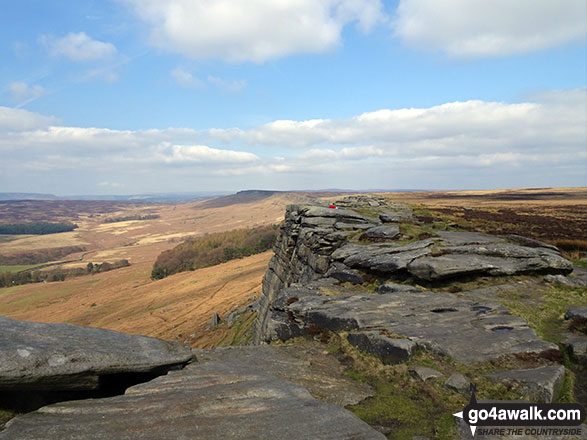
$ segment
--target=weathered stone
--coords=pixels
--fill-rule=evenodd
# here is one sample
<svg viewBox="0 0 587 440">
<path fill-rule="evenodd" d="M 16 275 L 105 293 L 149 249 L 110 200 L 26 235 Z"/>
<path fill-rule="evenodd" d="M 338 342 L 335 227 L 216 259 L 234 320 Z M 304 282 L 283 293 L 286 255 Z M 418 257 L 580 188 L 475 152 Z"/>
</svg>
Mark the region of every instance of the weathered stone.
<svg viewBox="0 0 587 440">
<path fill-rule="evenodd" d="M 466 377 L 459 373 L 454 372 L 445 382 L 444 386 L 449 389 L 462 394 L 467 394 L 471 392 L 471 384 L 466 378 Z"/>
<path fill-rule="evenodd" d="M 377 226 L 376 225 L 369 223 L 350 223 L 338 222 L 334 224 L 335 229 L 339 229 L 344 230 L 344 229 L 359 230 L 364 230 L 369 229 L 375 226 Z"/>
<path fill-rule="evenodd" d="M 91 390 L 100 388 L 100 377 L 122 373 L 142 373 L 163 372 L 172 367 L 185 364 L 193 359 L 192 351 L 185 345 L 144 336 L 129 335 L 109 330 L 65 324 L 48 324 L 14 320 L 0 316 L 0 390 Z"/>
<path fill-rule="evenodd" d="M 409 358 L 417 345 L 408 339 L 394 338 L 389 337 L 376 331 L 366 331 L 364 332 L 348 334 L 347 339 L 350 343 L 359 349 L 367 352 L 381 359 L 384 364 L 395 364 L 404 361 Z"/>
<path fill-rule="evenodd" d="M 386 284 L 379 286 L 375 288 L 375 292 L 380 293 L 391 293 L 395 292 L 402 293 L 419 292 L 422 290 L 412 285 L 407 285 L 390 283 L 386 283 Z"/>
<path fill-rule="evenodd" d="M 299 300 L 283 307 L 302 325 L 313 324 L 332 331 L 351 330 L 374 330 L 383 329 L 406 337 L 417 344 L 434 352 L 451 357 L 460 362 L 465 363 L 495 359 L 505 354 L 528 353 L 540 353 L 553 350 L 558 352 L 558 347 L 554 344 L 540 340 L 524 320 L 509 313 L 506 308 L 498 304 L 492 304 L 481 314 L 478 302 L 460 298 L 448 293 L 420 291 L 407 294 L 398 292 L 374 295 L 367 293 L 343 293 L 332 296 L 324 296 L 317 293 L 298 296 Z M 290 294 L 288 288 L 283 291 L 285 298 Z"/>
<path fill-rule="evenodd" d="M 345 367 L 340 364 L 335 357 L 326 352 L 318 345 L 304 344 L 303 346 L 293 345 L 272 346 L 266 345 L 258 346 L 218 347 L 213 350 L 207 350 L 193 349 L 199 361 L 204 362 L 211 360 L 225 362 L 238 363 L 259 371 L 265 372 L 279 378 L 293 382 L 307 389 L 312 396 L 322 401 L 344 407 L 358 403 L 374 394 L 373 389 L 365 383 L 356 381 L 348 378 L 344 375 Z"/>
<path fill-rule="evenodd" d="M 506 238 L 514 243 L 529 247 L 549 249 L 558 253 L 559 253 L 559 249 L 555 246 L 533 239 L 526 237 L 518 235 L 512 234 L 508 234 L 510 235 L 506 235 Z"/>
<path fill-rule="evenodd" d="M 341 282 L 349 282 L 353 284 L 363 284 L 363 279 L 359 272 L 353 269 L 351 269 L 347 266 L 341 263 L 335 262 L 329 269 L 326 273 L 326 276 L 334 278 Z"/>
<path fill-rule="evenodd" d="M 587 286 L 587 282 L 579 278 L 567 277 L 563 275 L 557 274 L 559 275 L 546 275 L 544 278 L 545 281 L 551 283 L 559 283 L 571 287 L 583 287 Z"/>
<path fill-rule="evenodd" d="M 557 255 L 547 252 L 540 252 L 540 249 L 524 248 L 514 245 L 489 245 L 485 246 L 463 246 L 459 248 L 441 249 L 447 253 L 436 257 L 429 257 L 419 258 L 411 262 L 408 266 L 408 271 L 419 278 L 425 280 L 430 281 L 458 276 L 471 274 L 510 275 L 542 271 L 568 273 L 572 270 L 572 263 Z"/>
<path fill-rule="evenodd" d="M 339 208 L 335 209 L 319 206 L 304 206 L 299 211 L 300 215 L 304 217 L 318 217 L 335 218 L 347 223 L 378 223 L 377 220 L 363 215 L 348 209 Z"/>
<path fill-rule="evenodd" d="M 391 223 L 408 222 L 412 220 L 413 212 L 411 208 L 406 205 L 401 206 L 397 206 L 396 209 L 389 209 L 379 214 L 379 218 L 382 222 L 387 223 Z"/>
<path fill-rule="evenodd" d="M 214 313 L 211 318 L 210 325 L 210 329 L 214 330 L 219 324 L 221 320 L 219 315 L 216 313 Z"/>
<path fill-rule="evenodd" d="M 362 239 L 377 239 L 386 240 L 395 238 L 400 235 L 400 231 L 398 225 L 383 225 L 381 226 L 377 226 L 366 230 L 361 236 Z"/>
<path fill-rule="evenodd" d="M 516 386 L 516 390 L 535 403 L 550 403 L 555 401 L 563 385 L 565 374 L 565 368 L 560 365 L 555 366 L 547 366 L 533 369 L 521 370 L 511 370 L 485 375 L 494 382 L 500 382 L 512 386 Z"/>
<path fill-rule="evenodd" d="M 150 382 L 129 388 L 125 395 L 108 398 L 65 402 L 44 407 L 34 412 L 17 417 L 8 422 L 4 431 L 0 432 L 0 439 L 5 440 L 53 440 L 112 439 L 127 440 L 139 438 L 149 440 L 205 439 L 209 440 L 240 439 L 271 439 L 296 440 L 301 438 L 383 440 L 384 436 L 343 408 L 316 400 L 303 387 L 277 377 L 255 366 L 249 366 L 240 361 L 225 358 L 192 364 L 183 370 L 169 373 Z"/>
<path fill-rule="evenodd" d="M 581 334 L 573 333 L 569 333 L 565 335 L 565 344 L 568 348 L 569 353 L 572 359 L 576 362 L 586 367 L 587 367 L 587 336 Z"/>
<path fill-rule="evenodd" d="M 587 307 L 575 307 L 570 309 L 566 312 L 564 316 L 565 320 L 569 320 L 582 319 L 587 320 Z"/>
<path fill-rule="evenodd" d="M 302 226 L 311 227 L 315 227 L 324 228 L 333 227 L 336 222 L 336 218 L 330 217 L 304 217 L 302 221 Z"/>
<path fill-rule="evenodd" d="M 442 377 L 442 373 L 434 369 L 428 367 L 420 366 L 416 366 L 409 369 L 409 373 L 413 376 L 423 381 L 433 378 L 437 378 Z"/>
<path fill-rule="evenodd" d="M 491 235 L 476 232 L 464 231 L 437 231 L 436 233 L 447 246 L 454 246 L 473 245 L 495 243 L 503 242 L 504 240 L 499 237 Z"/>
</svg>

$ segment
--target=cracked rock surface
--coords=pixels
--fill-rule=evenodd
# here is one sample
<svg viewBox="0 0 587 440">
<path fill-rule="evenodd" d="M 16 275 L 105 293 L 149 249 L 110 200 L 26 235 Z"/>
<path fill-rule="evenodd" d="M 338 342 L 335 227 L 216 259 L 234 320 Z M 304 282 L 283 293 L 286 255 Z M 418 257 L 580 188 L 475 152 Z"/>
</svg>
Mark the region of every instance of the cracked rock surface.
<svg viewBox="0 0 587 440">
<path fill-rule="evenodd" d="M 161 372 L 175 366 L 181 366 L 194 359 L 190 348 L 182 344 L 144 336 L 130 335 L 110 330 L 88 327 L 82 327 L 66 324 L 49 324 L 14 320 L 0 316 L 0 389 L 13 391 L 28 390 L 60 391 L 65 390 L 91 390 L 99 388 L 101 378 L 108 375 L 124 373 L 128 374 Z"/>
<path fill-rule="evenodd" d="M 149 382 L 129 388 L 124 395 L 109 398 L 73 401 L 50 405 L 11 420 L 0 434 L 0 439 L 36 440 L 89 439 L 197 439 L 217 440 L 232 439 L 271 439 L 296 440 L 302 438 L 313 438 L 339 440 L 384 440 L 384 436 L 343 408 L 314 399 L 305 388 L 271 373 L 268 363 L 276 363 L 275 370 L 293 368 L 288 365 L 291 359 L 270 348 L 251 347 L 243 349 L 226 350 L 208 354 L 201 352 L 202 361 L 188 365 L 185 369 L 168 373 Z M 245 362 L 267 356 L 266 361 Z"/>
</svg>

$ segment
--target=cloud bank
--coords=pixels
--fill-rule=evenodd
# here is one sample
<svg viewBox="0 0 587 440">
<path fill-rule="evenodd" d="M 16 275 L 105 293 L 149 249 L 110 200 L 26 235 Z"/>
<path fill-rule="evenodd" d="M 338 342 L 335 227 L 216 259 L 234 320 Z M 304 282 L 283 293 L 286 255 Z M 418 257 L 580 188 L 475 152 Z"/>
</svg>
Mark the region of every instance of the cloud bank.
<svg viewBox="0 0 587 440">
<path fill-rule="evenodd" d="M 526 53 L 550 48 L 575 41 L 584 41 L 587 31 L 586 27 L 587 3 L 583 0 L 466 0 L 444 0 L 440 2 L 433 0 L 400 0 L 394 22 L 395 33 L 408 45 L 423 49 L 440 50 L 453 57 L 471 58 L 500 56 Z"/>
<path fill-rule="evenodd" d="M 587 175 L 585 165 L 587 158 L 587 110 L 585 100 L 587 88 L 540 93 L 521 103 L 488 102 L 482 101 L 452 102 L 426 108 L 383 109 L 344 119 L 322 119 L 303 121 L 275 121 L 249 129 L 214 129 L 199 131 L 186 128 L 135 131 L 60 126 L 56 119 L 17 109 L 0 106 L 0 153 L 6 159 L 0 165 L 3 187 L 17 170 L 20 176 L 72 175 L 82 173 L 85 178 L 97 182 L 126 180 L 125 188 L 138 184 L 145 191 L 154 191 L 153 183 L 167 190 L 186 182 L 207 189 L 240 189 L 252 185 L 273 188 L 381 187 L 426 188 L 468 188 L 477 187 L 586 185 Z"/>
</svg>

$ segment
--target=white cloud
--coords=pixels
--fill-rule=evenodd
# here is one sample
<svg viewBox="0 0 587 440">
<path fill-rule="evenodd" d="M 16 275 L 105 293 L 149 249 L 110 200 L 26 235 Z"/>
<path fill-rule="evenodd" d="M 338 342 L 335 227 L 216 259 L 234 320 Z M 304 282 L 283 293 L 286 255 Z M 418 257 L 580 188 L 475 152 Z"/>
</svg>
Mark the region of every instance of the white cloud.
<svg viewBox="0 0 587 440">
<path fill-rule="evenodd" d="M 213 84 L 221 90 L 227 92 L 239 92 L 243 90 L 247 85 L 246 81 L 242 80 L 225 80 L 221 78 L 209 75 L 207 79 L 209 83 Z"/>
<path fill-rule="evenodd" d="M 234 143 L 261 144 L 275 147 L 332 149 L 332 147 L 370 145 L 378 155 L 382 150 L 387 155 L 422 155 L 426 154 L 447 155 L 473 151 L 480 153 L 542 149 L 557 147 L 584 148 L 586 140 L 585 128 L 587 124 L 585 104 L 587 88 L 568 91 L 557 91 L 536 96 L 537 101 L 512 104 L 500 102 L 470 101 L 448 103 L 428 108 L 391 110 L 387 109 L 366 113 L 347 119 L 320 119 L 304 121 L 275 121 L 249 130 L 231 129 L 209 131 L 210 139 L 229 144 Z"/>
<path fill-rule="evenodd" d="M 183 87 L 190 88 L 204 88 L 205 86 L 204 82 L 199 79 L 189 72 L 180 67 L 178 67 L 173 70 L 170 73 L 171 78 L 177 83 Z"/>
<path fill-rule="evenodd" d="M 25 82 L 18 81 L 10 84 L 10 91 L 14 100 L 21 103 L 28 102 L 37 99 L 45 94 L 46 90 L 42 86 L 38 85 L 30 85 Z"/>
<path fill-rule="evenodd" d="M 103 181 L 96 184 L 100 187 L 102 187 L 112 189 L 120 189 L 124 187 L 125 185 L 120 183 L 108 181 Z"/>
<path fill-rule="evenodd" d="M 454 57 L 488 57 L 525 53 L 549 48 L 575 41 L 585 41 L 587 21 L 585 19 L 587 13 L 585 0 L 446 0 L 440 2 L 435 0 L 400 0 L 394 24 L 396 34 L 409 45 L 425 49 L 440 50 Z"/>
<path fill-rule="evenodd" d="M 212 164 L 224 164 L 247 163 L 256 161 L 260 158 L 254 154 L 246 152 L 227 150 L 213 148 L 203 145 L 166 145 L 166 151 L 160 155 L 162 160 L 168 163 L 191 164 L 195 163 Z"/>
<path fill-rule="evenodd" d="M 339 46 L 343 27 L 350 23 L 356 23 L 361 30 L 367 32 L 377 23 L 384 20 L 381 0 L 246 0 L 122 0 L 134 9 L 137 15 L 151 26 L 152 30 L 150 42 L 155 46 L 195 58 L 216 58 L 234 61 L 248 61 L 261 62 L 274 58 L 296 53 L 320 53 Z"/>
<path fill-rule="evenodd" d="M 13 132 L 41 129 L 48 127 L 50 125 L 60 123 L 59 119 L 51 116 L 44 116 L 37 113 L 15 108 L 0 106 L 0 131 Z"/>
<path fill-rule="evenodd" d="M 83 31 L 78 33 L 70 33 L 60 39 L 49 35 L 44 35 L 39 38 L 39 42 L 48 49 L 50 55 L 58 57 L 63 56 L 78 62 L 87 62 L 113 58 L 117 53 L 116 47 L 111 43 L 95 40 L 90 37 Z"/>
<path fill-rule="evenodd" d="M 121 130 L 60 126 L 56 119 L 17 109 L 0 107 L 0 184 L 5 187 L 23 179 L 33 181 L 41 176 L 55 176 L 58 171 L 64 182 L 77 178 L 90 182 L 113 182 L 124 184 L 125 191 L 135 192 L 171 189 L 170 182 L 207 188 L 235 189 L 244 187 L 301 188 L 353 187 L 358 188 L 455 188 L 521 186 L 584 185 L 587 180 L 585 165 L 587 158 L 587 88 L 539 93 L 521 103 L 486 102 L 482 101 L 453 102 L 427 108 L 383 109 L 344 119 L 317 119 L 305 121 L 276 121 L 247 130 L 239 129 L 198 131 L 190 129 L 140 130 Z"/>
</svg>

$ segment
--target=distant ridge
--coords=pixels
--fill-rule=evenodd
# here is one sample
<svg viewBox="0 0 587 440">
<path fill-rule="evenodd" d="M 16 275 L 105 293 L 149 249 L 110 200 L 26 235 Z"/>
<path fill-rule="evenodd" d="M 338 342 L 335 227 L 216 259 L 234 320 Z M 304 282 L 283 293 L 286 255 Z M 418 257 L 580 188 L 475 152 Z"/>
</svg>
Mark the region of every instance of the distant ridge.
<svg viewBox="0 0 587 440">
<path fill-rule="evenodd" d="M 155 203 L 175 203 L 194 202 L 229 194 L 229 192 L 215 191 L 203 192 L 183 193 L 165 193 L 145 194 L 123 195 L 83 195 L 57 196 L 52 194 L 34 193 L 4 192 L 0 194 L 0 201 L 35 200 L 71 200 L 94 201 L 142 202 Z"/>
<path fill-rule="evenodd" d="M 201 208 L 216 208 L 228 206 L 236 204 L 248 203 L 265 199 L 279 193 L 285 193 L 285 191 L 252 190 L 243 190 L 245 191 L 240 191 L 235 194 L 219 197 L 206 201 L 199 206 Z"/>
</svg>

